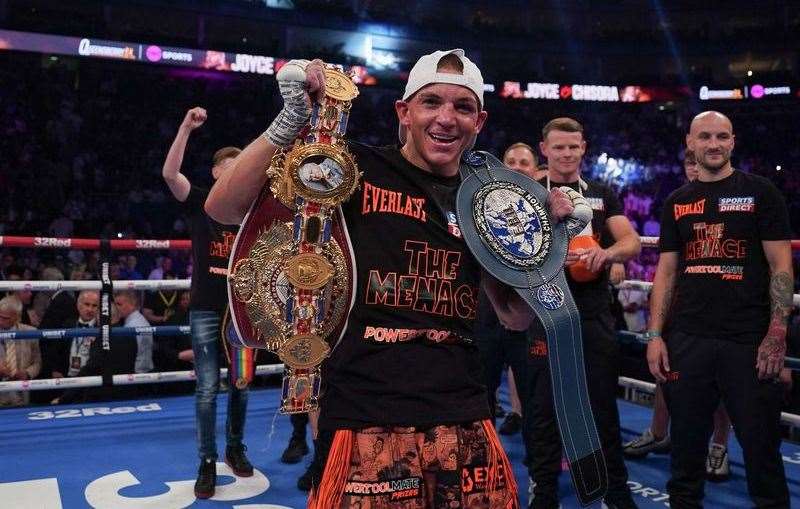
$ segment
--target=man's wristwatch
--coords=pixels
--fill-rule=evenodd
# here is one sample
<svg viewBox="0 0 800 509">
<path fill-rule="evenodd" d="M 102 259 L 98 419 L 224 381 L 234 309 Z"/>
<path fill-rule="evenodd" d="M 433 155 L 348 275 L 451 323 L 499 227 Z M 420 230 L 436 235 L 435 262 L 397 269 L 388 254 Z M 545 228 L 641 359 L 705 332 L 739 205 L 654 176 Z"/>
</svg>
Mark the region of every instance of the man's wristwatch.
<svg viewBox="0 0 800 509">
<path fill-rule="evenodd" d="M 661 331 L 653 330 L 649 330 L 643 333 L 642 333 L 641 337 L 645 342 L 649 342 L 653 339 L 658 338 L 660 338 L 662 334 Z"/>
</svg>

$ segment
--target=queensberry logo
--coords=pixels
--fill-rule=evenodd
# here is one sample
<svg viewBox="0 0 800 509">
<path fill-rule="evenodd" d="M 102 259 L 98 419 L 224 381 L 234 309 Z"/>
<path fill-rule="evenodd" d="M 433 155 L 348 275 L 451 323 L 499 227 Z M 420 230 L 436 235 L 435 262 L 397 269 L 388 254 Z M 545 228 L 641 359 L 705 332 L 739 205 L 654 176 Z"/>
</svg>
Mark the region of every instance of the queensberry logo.
<svg viewBox="0 0 800 509">
<path fill-rule="evenodd" d="M 719 212 L 753 212 L 755 208 L 755 202 L 754 197 L 750 196 L 744 197 L 724 197 L 719 199 Z"/>
</svg>

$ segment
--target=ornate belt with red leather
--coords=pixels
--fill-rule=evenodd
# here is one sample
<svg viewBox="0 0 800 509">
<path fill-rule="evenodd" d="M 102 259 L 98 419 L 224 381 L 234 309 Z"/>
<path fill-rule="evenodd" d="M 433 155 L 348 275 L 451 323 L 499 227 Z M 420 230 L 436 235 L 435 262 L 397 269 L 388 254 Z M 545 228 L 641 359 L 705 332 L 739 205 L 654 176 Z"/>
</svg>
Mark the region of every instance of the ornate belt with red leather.
<svg viewBox="0 0 800 509">
<path fill-rule="evenodd" d="M 267 171 L 271 184 L 264 188 L 243 222 L 233 248 L 229 276 L 229 301 L 236 340 L 245 346 L 266 349 L 277 353 L 285 365 L 281 409 L 285 413 L 306 412 L 317 408 L 321 382 L 320 365 L 340 337 L 353 296 L 353 260 L 339 205 L 350 197 L 358 186 L 361 175 L 352 156 L 348 151 L 344 138 L 352 100 L 359 94 L 351 78 L 339 70 L 327 68 L 325 98 L 314 105 L 310 122 L 293 146 L 276 152 Z"/>
</svg>

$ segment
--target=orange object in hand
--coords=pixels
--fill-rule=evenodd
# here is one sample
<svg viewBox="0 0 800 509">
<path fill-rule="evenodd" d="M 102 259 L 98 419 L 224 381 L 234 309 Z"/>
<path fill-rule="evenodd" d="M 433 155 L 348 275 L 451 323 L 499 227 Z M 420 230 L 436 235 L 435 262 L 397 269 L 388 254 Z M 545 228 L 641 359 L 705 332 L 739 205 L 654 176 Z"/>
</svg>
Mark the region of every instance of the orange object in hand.
<svg viewBox="0 0 800 509">
<path fill-rule="evenodd" d="M 585 261 L 581 259 L 567 268 L 573 280 L 579 282 L 588 282 L 593 281 L 599 277 L 599 272 L 590 271 Z M 600 246 L 592 235 L 578 235 L 570 240 L 568 247 L 569 252 L 579 249 L 587 249 Z"/>
</svg>

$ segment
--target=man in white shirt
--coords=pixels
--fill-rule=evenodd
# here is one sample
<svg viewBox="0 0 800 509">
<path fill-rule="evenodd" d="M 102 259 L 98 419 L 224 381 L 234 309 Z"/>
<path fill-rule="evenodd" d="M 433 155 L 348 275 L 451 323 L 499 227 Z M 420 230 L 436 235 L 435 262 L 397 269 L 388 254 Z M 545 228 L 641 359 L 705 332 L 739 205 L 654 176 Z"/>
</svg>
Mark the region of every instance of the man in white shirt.
<svg viewBox="0 0 800 509">
<path fill-rule="evenodd" d="M 130 290 L 116 292 L 114 297 L 115 303 L 119 310 L 121 319 L 124 320 L 124 327 L 150 327 L 149 323 L 140 311 L 140 298 L 137 292 Z M 152 349 L 153 351 L 153 337 L 152 333 L 142 333 L 136 335 L 137 345 L 137 354 L 135 364 L 135 373 L 146 373 L 153 370 Z"/>
</svg>

